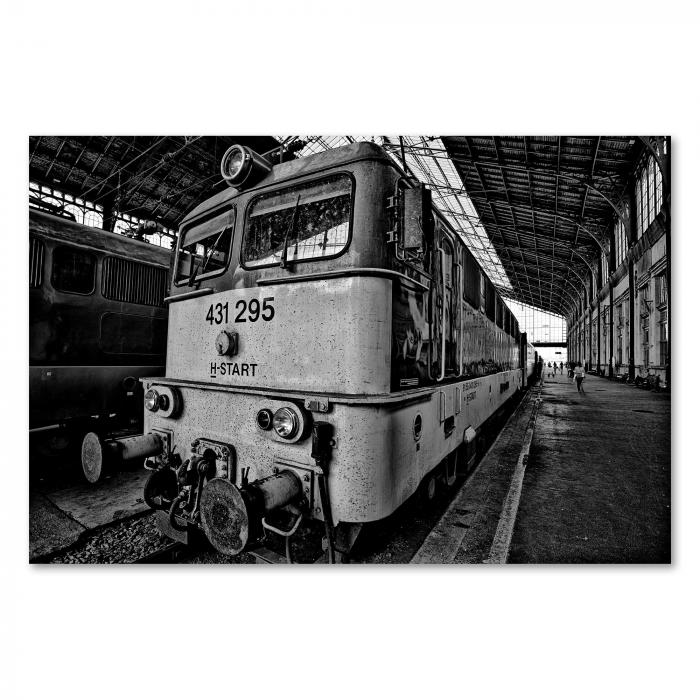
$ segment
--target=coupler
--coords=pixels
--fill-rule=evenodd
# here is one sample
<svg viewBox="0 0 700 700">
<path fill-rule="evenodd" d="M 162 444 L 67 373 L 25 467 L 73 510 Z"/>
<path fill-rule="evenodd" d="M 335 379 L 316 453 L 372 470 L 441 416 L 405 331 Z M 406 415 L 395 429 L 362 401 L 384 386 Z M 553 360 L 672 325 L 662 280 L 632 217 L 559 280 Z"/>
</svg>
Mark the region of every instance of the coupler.
<svg viewBox="0 0 700 700">
<path fill-rule="evenodd" d="M 210 480 L 203 486 L 200 503 L 201 524 L 208 540 L 216 550 L 226 555 L 233 556 L 242 552 L 249 543 L 257 539 L 262 533 L 262 522 L 265 515 L 277 509 L 299 502 L 304 497 L 303 485 L 298 475 L 290 470 L 285 470 L 271 476 L 243 485 L 240 489 L 227 479 L 218 477 Z"/>
<path fill-rule="evenodd" d="M 95 432 L 88 432 L 83 439 L 81 451 L 81 459 L 83 471 L 86 478 L 90 483 L 97 483 L 107 470 L 116 468 L 126 462 L 159 454 L 163 451 L 163 442 L 162 437 L 154 433 L 114 439 L 101 439 Z"/>
</svg>

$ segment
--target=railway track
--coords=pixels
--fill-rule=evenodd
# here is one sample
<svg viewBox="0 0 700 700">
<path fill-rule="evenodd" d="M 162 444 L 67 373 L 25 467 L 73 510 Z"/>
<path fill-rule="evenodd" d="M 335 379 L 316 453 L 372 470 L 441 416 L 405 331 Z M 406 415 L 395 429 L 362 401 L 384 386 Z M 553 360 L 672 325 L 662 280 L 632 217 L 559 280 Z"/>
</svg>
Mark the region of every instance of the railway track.
<svg viewBox="0 0 700 700">
<path fill-rule="evenodd" d="M 131 562 L 133 564 L 171 564 L 178 563 L 188 552 L 187 548 L 182 544 L 178 542 L 167 545 L 159 549 L 141 557 Z"/>
</svg>

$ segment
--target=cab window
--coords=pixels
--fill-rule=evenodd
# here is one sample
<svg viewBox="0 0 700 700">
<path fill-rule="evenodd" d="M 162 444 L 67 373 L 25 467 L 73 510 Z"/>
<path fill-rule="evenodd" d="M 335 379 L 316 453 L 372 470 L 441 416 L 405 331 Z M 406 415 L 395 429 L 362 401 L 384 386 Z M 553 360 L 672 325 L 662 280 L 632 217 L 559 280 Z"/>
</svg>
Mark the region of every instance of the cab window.
<svg viewBox="0 0 700 700">
<path fill-rule="evenodd" d="M 338 174 L 302 185 L 264 194 L 252 200 L 247 210 L 242 251 L 242 262 L 245 268 L 254 268 L 272 265 L 284 265 L 306 260 L 333 257 L 343 252 L 350 241 L 352 205 L 352 179 L 347 174 Z"/>
<path fill-rule="evenodd" d="M 175 279 L 176 284 L 191 284 L 196 281 L 219 275 L 227 268 L 229 260 L 233 235 L 234 213 L 233 209 L 227 209 L 203 221 L 196 222 L 181 231 L 178 241 L 177 263 Z"/>
</svg>

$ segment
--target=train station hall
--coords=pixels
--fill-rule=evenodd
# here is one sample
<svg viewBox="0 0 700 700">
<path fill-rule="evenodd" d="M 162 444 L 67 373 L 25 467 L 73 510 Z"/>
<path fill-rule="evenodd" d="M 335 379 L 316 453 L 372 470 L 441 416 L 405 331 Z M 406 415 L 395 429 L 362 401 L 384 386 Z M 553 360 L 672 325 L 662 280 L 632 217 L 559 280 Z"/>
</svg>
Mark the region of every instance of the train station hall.
<svg viewBox="0 0 700 700">
<path fill-rule="evenodd" d="M 29 136 L 29 561 L 36 563 L 389 563 L 658 564 L 671 563 L 671 137 L 665 136 Z"/>
<path fill-rule="evenodd" d="M 694 231 L 700 145 L 698 14 L 687 3 L 611 2 L 384 3 L 92 3 L 36 3 L 8 7 L 5 19 L 2 183 L 6 261 L 3 273 L 5 494 L 0 516 L 8 548 L 0 572 L 0 699 L 133 700 L 169 697 L 305 700 L 320 693 L 339 700 L 592 700 L 695 698 L 700 569 L 695 431 L 696 266 L 700 251 Z"/>
</svg>

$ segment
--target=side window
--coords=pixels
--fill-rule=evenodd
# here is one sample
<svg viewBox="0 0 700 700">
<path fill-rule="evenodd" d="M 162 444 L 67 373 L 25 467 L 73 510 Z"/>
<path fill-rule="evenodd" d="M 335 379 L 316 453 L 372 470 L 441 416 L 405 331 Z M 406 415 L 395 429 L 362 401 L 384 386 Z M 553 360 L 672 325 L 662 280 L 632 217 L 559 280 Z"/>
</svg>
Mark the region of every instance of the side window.
<svg viewBox="0 0 700 700">
<path fill-rule="evenodd" d="M 496 299 L 494 286 L 486 276 L 482 274 L 482 278 L 484 282 L 484 291 L 485 311 L 486 315 L 490 320 L 495 321 L 495 303 Z"/>
<path fill-rule="evenodd" d="M 471 254 L 465 248 L 463 251 L 463 256 L 464 292 L 464 298 L 475 308 L 479 308 L 481 292 L 480 291 L 480 271 L 476 262 Z"/>
<path fill-rule="evenodd" d="M 92 253 L 79 249 L 62 246 L 54 249 L 53 253 L 51 282 L 54 289 L 65 292 L 85 295 L 90 294 L 94 291 L 95 283 L 96 258 Z"/>
<path fill-rule="evenodd" d="M 445 268 L 443 272 L 445 279 L 446 287 L 451 290 L 453 287 L 454 278 L 453 259 L 454 258 L 452 245 L 446 235 L 441 242 L 441 246 L 445 253 Z"/>
</svg>

